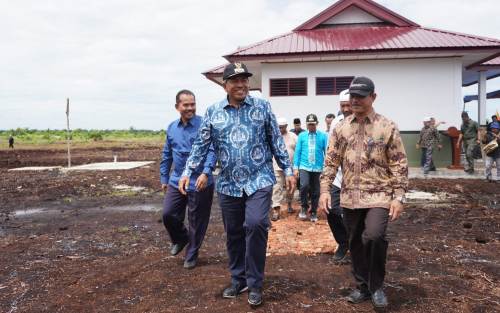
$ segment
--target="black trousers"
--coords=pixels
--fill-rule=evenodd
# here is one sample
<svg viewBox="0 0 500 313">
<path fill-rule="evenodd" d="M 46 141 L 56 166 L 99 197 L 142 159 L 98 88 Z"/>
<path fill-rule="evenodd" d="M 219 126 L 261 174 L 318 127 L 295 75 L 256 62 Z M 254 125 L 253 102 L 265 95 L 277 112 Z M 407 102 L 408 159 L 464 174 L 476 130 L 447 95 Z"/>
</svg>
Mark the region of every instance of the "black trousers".
<svg viewBox="0 0 500 313">
<path fill-rule="evenodd" d="M 308 197 L 310 194 L 311 204 L 311 213 L 316 214 L 318 206 L 320 193 L 320 178 L 321 172 L 311 172 L 303 170 L 299 170 L 300 184 L 300 190 L 299 188 L 300 194 L 301 204 L 302 208 L 307 209 L 309 206 L 308 201 Z"/>
<path fill-rule="evenodd" d="M 179 190 L 173 186 L 169 185 L 164 199 L 163 218 L 164 225 L 171 238 L 173 244 L 178 244 L 182 242 L 188 241 L 185 259 L 187 261 L 192 261 L 198 259 L 198 253 L 203 241 L 208 227 L 210 216 L 213 197 L 214 186 L 213 184 L 200 191 L 190 191 L 185 195 L 181 194 Z M 187 208 L 188 214 L 188 228 L 185 228 L 184 221 Z"/>
<path fill-rule="evenodd" d="M 327 216 L 327 220 L 332 233 L 335 239 L 339 246 L 339 249 L 348 249 L 348 235 L 346 227 L 344 223 L 343 216 L 343 212 L 340 206 L 340 195 L 341 189 L 335 186 L 334 185 L 331 194 L 331 208 Z"/>
<path fill-rule="evenodd" d="M 350 209 L 344 208 L 344 219 L 349 235 L 349 249 L 351 253 L 352 265 L 352 271 L 359 288 L 373 292 L 382 287 L 384 282 L 388 243 L 386 239 L 386 232 L 389 215 L 388 217 L 389 210 L 384 208 L 354 209 Z"/>
</svg>

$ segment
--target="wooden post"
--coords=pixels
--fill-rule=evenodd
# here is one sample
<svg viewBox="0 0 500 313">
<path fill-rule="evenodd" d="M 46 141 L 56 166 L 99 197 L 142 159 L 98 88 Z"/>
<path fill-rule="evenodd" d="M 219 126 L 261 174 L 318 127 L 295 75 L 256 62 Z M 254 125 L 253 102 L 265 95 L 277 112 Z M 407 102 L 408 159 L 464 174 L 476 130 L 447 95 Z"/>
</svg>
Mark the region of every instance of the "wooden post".
<svg viewBox="0 0 500 313">
<path fill-rule="evenodd" d="M 67 126 L 67 145 L 68 163 L 68 168 L 72 167 L 71 166 L 71 153 L 70 149 L 71 141 L 71 136 L 69 122 L 69 98 L 67 98 L 66 108 Z"/>
<path fill-rule="evenodd" d="M 450 138 L 451 143 L 452 159 L 452 164 L 446 168 L 451 169 L 461 169 L 465 168 L 461 165 L 461 147 L 457 147 L 458 138 L 460 134 L 460 132 L 457 128 L 453 127 L 449 127 L 446 133 Z"/>
</svg>

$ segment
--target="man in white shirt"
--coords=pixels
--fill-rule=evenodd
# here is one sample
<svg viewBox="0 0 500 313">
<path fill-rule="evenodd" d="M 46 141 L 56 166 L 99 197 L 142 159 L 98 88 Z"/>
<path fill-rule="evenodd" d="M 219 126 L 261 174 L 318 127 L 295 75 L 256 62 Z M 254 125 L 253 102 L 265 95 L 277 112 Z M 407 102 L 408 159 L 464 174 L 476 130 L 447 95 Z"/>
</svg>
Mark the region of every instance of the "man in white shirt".
<svg viewBox="0 0 500 313">
<path fill-rule="evenodd" d="M 290 193 L 286 190 L 285 181 L 285 175 L 282 169 L 281 169 L 273 158 L 273 164 L 274 172 L 276 179 L 277 183 L 273 186 L 272 203 L 273 213 L 270 220 L 274 221 L 278 220 L 280 216 L 281 203 L 286 199 L 288 207 L 288 213 L 293 213 L 292 203 L 293 197 L 293 189 Z M 288 124 L 286 118 L 278 118 L 277 120 L 279 128 L 285 144 L 288 153 L 291 161 L 293 163 L 294 153 L 297 141 L 297 134 L 287 131 Z"/>
<path fill-rule="evenodd" d="M 346 260 L 348 248 L 348 233 L 343 220 L 342 208 L 340 206 L 340 194 L 342 183 L 342 173 L 341 168 L 339 168 L 333 184 L 334 185 L 332 190 L 331 197 L 332 201 L 331 206 L 328 211 L 327 218 L 330 228 L 335 239 L 338 244 L 338 246 L 333 258 L 333 261 L 341 263 Z M 329 136 L 330 138 L 336 126 L 344 120 L 348 116 L 352 114 L 351 105 L 349 97 L 349 90 L 344 90 L 339 95 L 340 109 L 341 113 L 332 122 L 329 131 Z"/>
</svg>

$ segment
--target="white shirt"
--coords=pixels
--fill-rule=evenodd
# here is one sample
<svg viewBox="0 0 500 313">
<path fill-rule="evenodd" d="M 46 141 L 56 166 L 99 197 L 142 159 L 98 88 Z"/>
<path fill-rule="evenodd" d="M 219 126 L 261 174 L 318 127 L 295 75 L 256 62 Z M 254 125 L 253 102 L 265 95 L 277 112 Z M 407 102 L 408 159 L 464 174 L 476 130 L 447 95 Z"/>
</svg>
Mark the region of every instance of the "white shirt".
<svg viewBox="0 0 500 313">
<path fill-rule="evenodd" d="M 343 114 L 339 114 L 332 122 L 330 127 L 329 136 L 331 137 L 333 133 L 333 131 L 338 123 L 339 123 L 344 119 L 344 115 Z M 342 180 L 342 172 L 341 167 L 339 167 L 334 181 L 333 184 L 335 186 L 339 188 L 341 188 Z"/>
</svg>

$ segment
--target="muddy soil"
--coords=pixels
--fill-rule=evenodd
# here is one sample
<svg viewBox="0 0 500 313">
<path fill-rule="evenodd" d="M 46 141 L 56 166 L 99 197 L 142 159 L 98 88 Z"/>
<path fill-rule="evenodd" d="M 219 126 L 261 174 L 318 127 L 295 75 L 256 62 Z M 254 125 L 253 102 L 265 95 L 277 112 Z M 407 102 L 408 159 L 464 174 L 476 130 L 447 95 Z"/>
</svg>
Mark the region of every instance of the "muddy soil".
<svg viewBox="0 0 500 313">
<path fill-rule="evenodd" d="M 84 172 L 8 172 L 6 162 L 1 163 L 0 206 L 0 312 L 375 312 L 369 302 L 354 306 L 346 303 L 344 298 L 354 286 L 348 264 L 335 264 L 330 260 L 336 245 L 323 217 L 317 224 L 298 221 L 296 204 L 294 214 L 283 213 L 270 231 L 263 306 L 255 311 L 248 306 L 245 294 L 232 301 L 220 298 L 221 289 L 229 282 L 224 232 L 217 200 L 214 201 L 209 229 L 200 253 L 199 266 L 192 270 L 184 270 L 182 255 L 171 257 L 168 253 L 169 240 L 161 222 L 162 197 L 157 170 L 161 147 L 135 147 L 127 150 L 129 160 L 156 160 L 151 166 L 128 171 Z M 388 235 L 390 244 L 387 266 L 386 289 L 390 302 L 387 312 L 500 312 L 500 186 L 476 180 L 441 180 L 411 180 L 411 189 L 440 195 L 439 200 L 416 199 L 408 204 L 401 218 L 389 226 Z M 64 155 L 64 151 L 38 150 L 34 152 L 18 152 L 23 165 L 57 165 L 63 158 L 50 156 Z M 81 149 L 81 160 L 100 161 L 110 154 L 110 150 Z M 145 188 L 139 191 L 115 188 L 118 184 Z"/>
</svg>

